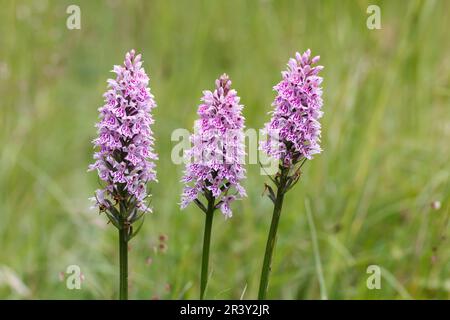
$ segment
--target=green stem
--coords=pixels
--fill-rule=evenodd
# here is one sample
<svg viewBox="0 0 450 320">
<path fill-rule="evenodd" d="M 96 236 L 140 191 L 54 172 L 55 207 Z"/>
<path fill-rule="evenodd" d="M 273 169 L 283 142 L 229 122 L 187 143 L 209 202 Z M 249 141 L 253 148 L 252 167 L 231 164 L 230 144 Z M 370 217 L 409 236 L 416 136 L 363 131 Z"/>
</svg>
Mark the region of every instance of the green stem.
<svg viewBox="0 0 450 320">
<path fill-rule="evenodd" d="M 119 231 L 119 238 L 120 272 L 120 300 L 128 300 L 128 246 L 126 238 L 127 229 L 122 222 Z"/>
<path fill-rule="evenodd" d="M 200 300 L 203 300 L 208 279 L 208 272 L 209 256 L 211 236 L 211 232 L 214 212 L 214 199 L 208 201 L 208 207 L 206 215 L 203 244 L 202 264 L 201 271 L 201 283 L 200 296 Z"/>
<path fill-rule="evenodd" d="M 273 252 L 275 245 L 278 226 L 282 208 L 284 196 L 284 192 L 286 181 L 286 174 L 288 173 L 282 170 L 280 179 L 280 183 L 277 190 L 276 198 L 274 204 L 272 219 L 266 246 L 264 260 L 261 274 L 259 291 L 258 295 L 258 299 L 262 300 L 266 299 L 267 290 L 268 288 L 269 276 L 271 269 L 271 265 Z"/>
</svg>

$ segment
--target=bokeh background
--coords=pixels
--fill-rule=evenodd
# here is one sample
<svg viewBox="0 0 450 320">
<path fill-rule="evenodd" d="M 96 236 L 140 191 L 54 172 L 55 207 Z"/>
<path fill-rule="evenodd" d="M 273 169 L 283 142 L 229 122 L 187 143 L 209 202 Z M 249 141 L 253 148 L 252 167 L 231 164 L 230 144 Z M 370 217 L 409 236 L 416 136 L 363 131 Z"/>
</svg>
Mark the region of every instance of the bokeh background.
<svg viewBox="0 0 450 320">
<path fill-rule="evenodd" d="M 118 274 L 117 231 L 92 209 L 88 200 L 98 183 L 95 173 L 85 172 L 91 160 L 97 113 L 112 65 L 122 63 L 125 52 L 132 48 L 142 53 L 158 107 L 154 112 L 159 184 L 152 184 L 154 213 L 148 217 L 139 235 L 130 243 L 130 297 L 137 299 L 175 299 L 198 298 L 203 216 L 194 205 L 182 212 L 178 205 L 183 167 L 171 163 L 171 132 L 177 128 L 192 128 L 202 89 L 213 88 L 215 77 L 227 71 L 242 99 L 247 128 L 260 128 L 267 120 L 274 94 L 272 88 L 290 56 L 308 48 L 322 57 L 324 84 L 323 153 L 307 163 L 301 182 L 287 196 L 281 220 L 268 297 L 284 299 L 366 299 L 450 298 L 449 204 L 450 108 L 450 3 L 446 1 L 177 1 L 173 0 L 149 1 L 24 1 L 0 0 L 0 297 L 35 299 L 108 299 L 118 297 Z M 260 175 L 258 165 L 249 165 L 246 184 L 248 198 L 235 204 L 233 218 L 227 221 L 218 214 L 213 227 L 211 266 L 212 273 L 206 296 L 212 299 L 256 299 L 264 248 L 271 217 L 272 203 L 261 195 L 266 177 Z M 66 266 L 79 265 L 84 277 L 81 290 L 66 289 Z M 368 290 L 366 267 L 373 264 L 382 267 L 381 290 Z M 67 8 L 71 3 L 81 6 L 81 30 L 66 29 Z M 366 26 L 368 4 L 380 5 L 382 30 L 369 30 Z M 307 201 L 314 223 L 308 222 Z M 322 269 L 323 286 L 318 285 Z"/>
</svg>

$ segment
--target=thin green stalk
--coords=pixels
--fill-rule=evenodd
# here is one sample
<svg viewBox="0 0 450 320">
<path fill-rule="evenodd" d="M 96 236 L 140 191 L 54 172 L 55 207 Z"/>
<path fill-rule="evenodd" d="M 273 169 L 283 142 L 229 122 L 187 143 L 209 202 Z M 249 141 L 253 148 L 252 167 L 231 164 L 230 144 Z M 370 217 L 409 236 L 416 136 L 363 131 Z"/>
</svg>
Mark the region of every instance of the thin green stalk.
<svg viewBox="0 0 450 320">
<path fill-rule="evenodd" d="M 311 209 L 310 203 L 308 197 L 305 200 L 305 206 L 307 214 L 309 227 L 310 227 L 310 231 L 312 240 L 314 256 L 317 275 L 318 276 L 320 291 L 320 295 L 322 300 L 327 300 L 328 298 L 324 277 L 323 272 L 318 243 L 316 230 L 312 214 Z"/>
<path fill-rule="evenodd" d="M 119 251 L 120 259 L 119 257 L 120 269 L 120 300 L 128 300 L 128 246 L 126 238 L 126 234 L 127 230 L 123 224 L 119 230 Z"/>
<path fill-rule="evenodd" d="M 202 260 L 201 275 L 201 281 L 200 300 L 203 300 L 208 279 L 208 274 L 209 254 L 210 248 L 211 234 L 214 212 L 214 199 L 210 199 L 208 202 L 208 208 L 206 212 L 204 235 Z"/>
<path fill-rule="evenodd" d="M 261 275 L 258 297 L 259 300 L 262 300 L 266 299 L 267 290 L 268 288 L 269 276 L 271 269 L 272 258 L 276 240 L 276 236 L 280 217 L 284 198 L 287 172 L 284 170 L 282 170 L 276 196 L 274 203 L 274 207 L 272 219 L 268 237 L 266 247 L 263 265 Z"/>
</svg>

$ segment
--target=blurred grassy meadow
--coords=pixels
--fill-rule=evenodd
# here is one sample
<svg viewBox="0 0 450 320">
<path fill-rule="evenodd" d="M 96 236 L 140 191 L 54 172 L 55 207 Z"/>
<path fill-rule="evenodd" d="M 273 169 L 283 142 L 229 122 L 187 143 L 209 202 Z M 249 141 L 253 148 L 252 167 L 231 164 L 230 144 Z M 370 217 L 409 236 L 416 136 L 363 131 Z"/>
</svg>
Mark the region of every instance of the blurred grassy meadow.
<svg viewBox="0 0 450 320">
<path fill-rule="evenodd" d="M 450 3 L 446 1 L 143 1 L 26 1 L 0 0 L 0 298 L 55 299 L 110 299 L 118 296 L 118 258 L 116 229 L 106 223 L 106 218 L 89 209 L 91 196 L 98 184 L 96 174 L 85 172 L 91 160 L 97 113 L 113 64 L 120 64 L 126 51 L 133 48 L 142 53 L 158 108 L 154 111 L 159 184 L 152 184 L 154 213 L 148 217 L 139 235 L 130 243 L 130 299 L 181 299 L 198 297 L 202 237 L 204 216 L 194 205 L 182 212 L 178 206 L 183 166 L 171 163 L 171 132 L 177 128 L 192 128 L 202 89 L 213 88 L 216 77 L 226 71 L 242 99 L 247 128 L 259 128 L 266 122 L 274 94 L 272 90 L 291 55 L 308 48 L 322 57 L 324 84 L 323 153 L 306 164 L 301 182 L 287 196 L 281 219 L 268 297 L 284 299 L 317 299 L 326 294 L 330 299 L 450 299 L 449 201 L 450 147 Z M 260 197 L 267 178 L 259 174 L 258 165 L 248 165 L 247 198 L 234 206 L 234 218 L 227 220 L 217 213 L 213 228 L 211 274 L 206 296 L 212 299 L 254 299 L 257 295 L 259 277 L 272 208 L 269 199 Z M 84 277 L 81 290 L 66 289 L 64 270 L 72 264 L 79 265 Z M 66 7 L 72 3 L 81 7 L 81 30 L 66 29 Z M 368 4 L 380 5 L 382 30 L 369 30 L 366 26 Z M 374 264 L 382 268 L 381 290 L 368 290 L 366 267 Z M 314 224 L 308 223 L 305 202 L 309 203 Z M 311 228 L 316 230 L 318 250 L 314 250 Z M 324 287 L 319 285 L 319 268 L 323 270 Z M 159 240 L 161 235 L 169 238 L 162 246 Z M 440 208 L 430 206 L 439 200 Z"/>
</svg>

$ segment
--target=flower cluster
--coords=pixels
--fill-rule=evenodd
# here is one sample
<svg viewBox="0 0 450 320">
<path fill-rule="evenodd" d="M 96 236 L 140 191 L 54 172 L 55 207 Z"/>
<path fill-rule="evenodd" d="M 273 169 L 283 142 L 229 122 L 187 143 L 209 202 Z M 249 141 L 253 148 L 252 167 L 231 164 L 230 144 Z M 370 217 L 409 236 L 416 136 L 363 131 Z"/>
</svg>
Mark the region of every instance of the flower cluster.
<svg viewBox="0 0 450 320">
<path fill-rule="evenodd" d="M 113 71 L 117 78 L 108 80 L 108 89 L 104 96 L 105 104 L 99 108 L 100 120 L 96 125 L 98 129 L 98 138 L 93 140 L 93 144 L 98 150 L 94 155 L 95 163 L 89 166 L 89 170 L 97 170 L 100 178 L 105 184 L 104 189 L 97 190 L 95 200 L 97 206 L 104 209 L 110 208 L 119 200 L 126 200 L 142 212 L 151 211 L 145 201 L 148 196 L 146 185 L 147 181 L 156 181 L 155 164 L 153 160 L 158 159 L 153 149 L 154 140 L 151 126 L 154 121 L 150 112 L 156 104 L 148 86 L 149 78 L 142 66 L 141 55 L 136 55 L 134 49 L 126 54 L 123 66 L 114 66 Z"/>
<path fill-rule="evenodd" d="M 274 88 L 277 93 L 277 95 L 272 105 L 275 107 L 270 122 L 266 124 L 264 130 L 268 137 L 268 139 L 262 143 L 261 147 L 268 155 L 274 158 L 279 159 L 284 167 L 290 167 L 303 159 L 312 159 L 313 155 L 321 152 L 320 143 L 321 126 L 317 119 L 322 118 L 322 90 L 320 86 L 323 79 L 317 75 L 324 68 L 321 66 L 312 66 L 319 61 L 320 57 L 318 56 L 311 58 L 311 53 L 309 49 L 302 55 L 297 52 L 295 58 L 291 58 L 288 63 L 288 67 L 287 71 L 282 72 L 282 79 Z"/>
<path fill-rule="evenodd" d="M 216 207 L 220 209 L 226 217 L 232 217 L 230 203 L 234 200 L 246 196 L 245 190 L 239 182 L 245 178 L 245 170 L 243 166 L 245 151 L 243 130 L 244 126 L 244 118 L 241 113 L 243 106 L 239 103 L 240 99 L 236 91 L 231 89 L 231 82 L 225 73 L 216 82 L 216 88 L 214 92 L 204 90 L 198 110 L 199 119 L 195 122 L 194 131 L 190 138 L 193 145 L 191 149 L 186 152 L 186 158 L 191 161 L 186 165 L 185 174 L 182 181 L 186 184 L 182 196 L 181 207 L 185 208 L 191 201 L 199 201 L 199 195 L 211 196 L 213 200 L 217 200 Z"/>
</svg>

